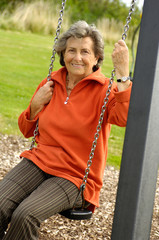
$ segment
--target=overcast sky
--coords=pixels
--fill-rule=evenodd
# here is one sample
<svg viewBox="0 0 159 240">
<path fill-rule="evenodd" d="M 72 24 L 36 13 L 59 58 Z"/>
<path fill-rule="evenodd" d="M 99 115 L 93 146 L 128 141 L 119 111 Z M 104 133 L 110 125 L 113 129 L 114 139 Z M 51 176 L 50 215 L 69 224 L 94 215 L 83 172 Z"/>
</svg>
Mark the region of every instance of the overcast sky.
<svg viewBox="0 0 159 240">
<path fill-rule="evenodd" d="M 138 5 L 141 10 L 144 2 L 144 0 L 137 0 L 137 5 Z M 131 6 L 130 5 L 132 1 L 133 0 L 121 0 L 125 3 L 126 3 L 127 6 Z"/>
</svg>

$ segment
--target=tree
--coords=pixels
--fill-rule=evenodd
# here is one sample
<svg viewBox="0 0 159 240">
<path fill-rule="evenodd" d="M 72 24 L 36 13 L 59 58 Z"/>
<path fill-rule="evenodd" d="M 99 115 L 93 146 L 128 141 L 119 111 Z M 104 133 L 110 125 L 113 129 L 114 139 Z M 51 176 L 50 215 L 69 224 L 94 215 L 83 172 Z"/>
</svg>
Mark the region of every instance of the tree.
<svg viewBox="0 0 159 240">
<path fill-rule="evenodd" d="M 89 23 L 96 23 L 98 19 L 105 17 L 105 18 L 114 19 L 119 22 L 119 21 L 125 23 L 126 17 L 128 16 L 128 12 L 129 8 L 120 0 L 71 0 L 67 0 L 66 9 L 68 10 L 71 21 L 76 21 L 80 19 L 86 20 Z M 135 13 L 133 14 L 132 25 L 136 25 L 139 23 L 140 19 L 140 12 L 137 6 L 135 9 Z"/>
</svg>

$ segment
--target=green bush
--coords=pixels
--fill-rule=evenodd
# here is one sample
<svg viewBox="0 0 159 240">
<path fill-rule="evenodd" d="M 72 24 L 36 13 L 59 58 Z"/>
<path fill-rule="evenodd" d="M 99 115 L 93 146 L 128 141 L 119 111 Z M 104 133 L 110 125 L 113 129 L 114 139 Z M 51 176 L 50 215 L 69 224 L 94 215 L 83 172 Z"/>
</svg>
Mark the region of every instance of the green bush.
<svg viewBox="0 0 159 240">
<path fill-rule="evenodd" d="M 69 12 L 70 18 L 71 18 L 71 22 L 76 21 L 79 19 L 83 19 L 90 23 L 94 22 L 95 23 L 100 19 L 105 18 L 110 19 L 114 19 L 118 22 L 120 22 L 125 23 L 129 8 L 123 2 L 119 0 L 91 0 L 67 0 L 66 8 Z M 138 8 L 136 6 L 132 21 L 132 25 L 136 25 L 139 23 L 140 19 L 140 12 Z"/>
</svg>

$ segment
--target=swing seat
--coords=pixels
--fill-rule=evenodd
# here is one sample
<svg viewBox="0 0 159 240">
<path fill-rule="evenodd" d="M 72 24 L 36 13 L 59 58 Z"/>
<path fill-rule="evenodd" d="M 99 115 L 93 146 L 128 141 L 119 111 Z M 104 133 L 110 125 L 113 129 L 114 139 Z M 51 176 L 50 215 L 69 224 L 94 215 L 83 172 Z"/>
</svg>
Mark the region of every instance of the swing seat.
<svg viewBox="0 0 159 240">
<path fill-rule="evenodd" d="M 70 209 L 60 212 L 60 216 L 61 215 L 69 219 L 76 220 L 83 220 L 90 219 L 92 216 L 92 211 L 85 209 Z"/>
</svg>

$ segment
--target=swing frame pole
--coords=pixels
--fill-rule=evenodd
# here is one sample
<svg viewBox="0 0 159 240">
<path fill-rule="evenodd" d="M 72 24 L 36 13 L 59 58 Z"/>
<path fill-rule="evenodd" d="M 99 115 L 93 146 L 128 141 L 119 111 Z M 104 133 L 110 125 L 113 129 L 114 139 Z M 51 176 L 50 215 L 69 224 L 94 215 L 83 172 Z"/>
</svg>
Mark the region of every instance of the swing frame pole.
<svg viewBox="0 0 159 240">
<path fill-rule="evenodd" d="M 133 85 L 130 104 L 122 158 L 119 180 L 116 203 L 111 240 L 146 240 L 150 239 L 150 234 L 154 201 L 156 189 L 156 185 L 159 163 L 159 148 L 158 146 L 159 140 L 159 69 L 159 1 L 153 0 L 145 0 L 143 10 L 138 46 Z"/>
</svg>

